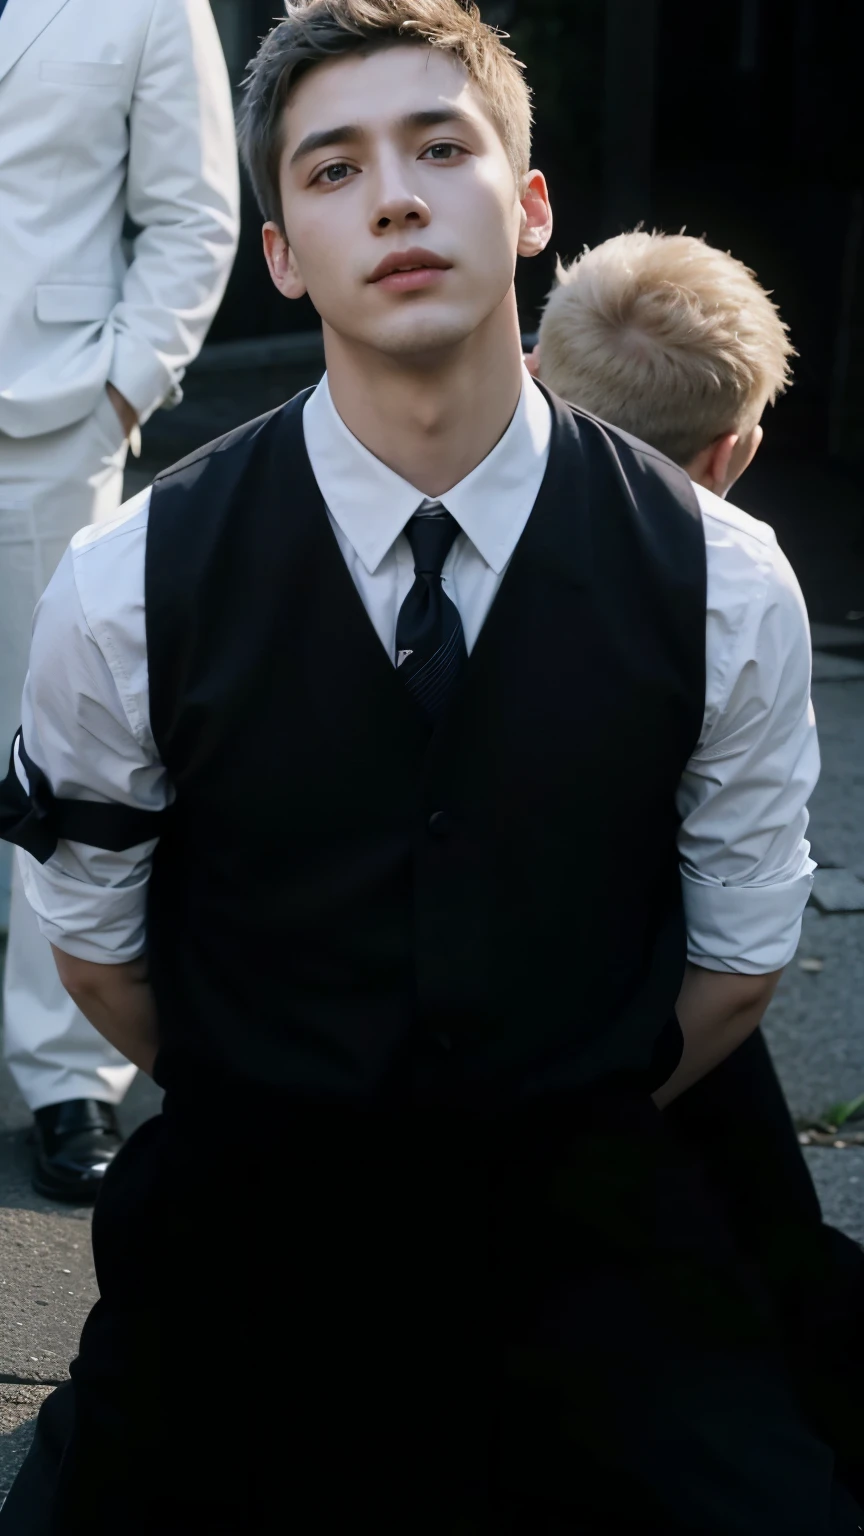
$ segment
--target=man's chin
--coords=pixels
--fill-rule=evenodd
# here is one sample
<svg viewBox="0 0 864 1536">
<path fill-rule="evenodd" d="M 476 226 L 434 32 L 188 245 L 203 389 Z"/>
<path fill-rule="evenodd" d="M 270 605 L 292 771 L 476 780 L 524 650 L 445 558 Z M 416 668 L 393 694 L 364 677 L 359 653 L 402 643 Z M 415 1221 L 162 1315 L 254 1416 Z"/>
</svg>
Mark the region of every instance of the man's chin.
<svg viewBox="0 0 864 1536">
<path fill-rule="evenodd" d="M 474 316 L 404 314 L 377 326 L 362 338 L 364 344 L 384 356 L 396 359 L 433 360 L 442 354 L 462 347 L 478 330 L 478 318 Z"/>
</svg>

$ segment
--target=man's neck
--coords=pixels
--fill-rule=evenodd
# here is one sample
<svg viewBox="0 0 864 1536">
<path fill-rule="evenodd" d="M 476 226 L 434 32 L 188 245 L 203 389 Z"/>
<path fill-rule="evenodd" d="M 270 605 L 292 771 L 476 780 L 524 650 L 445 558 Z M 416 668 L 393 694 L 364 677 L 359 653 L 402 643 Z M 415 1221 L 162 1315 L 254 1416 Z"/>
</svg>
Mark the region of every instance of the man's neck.
<svg viewBox="0 0 864 1536">
<path fill-rule="evenodd" d="M 324 328 L 329 387 L 337 411 L 348 429 L 372 454 L 428 497 L 441 496 L 461 481 L 489 455 L 506 432 L 518 405 L 524 380 L 521 340 L 514 304 L 512 314 L 497 314 L 459 347 L 425 358 L 393 357 L 358 348 Z"/>
</svg>

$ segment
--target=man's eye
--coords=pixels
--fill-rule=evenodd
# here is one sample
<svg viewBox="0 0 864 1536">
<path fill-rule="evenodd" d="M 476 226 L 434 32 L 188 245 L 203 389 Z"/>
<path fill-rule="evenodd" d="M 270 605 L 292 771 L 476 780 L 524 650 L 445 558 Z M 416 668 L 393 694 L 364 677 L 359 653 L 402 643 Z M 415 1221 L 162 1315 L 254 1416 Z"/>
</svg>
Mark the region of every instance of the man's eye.
<svg viewBox="0 0 864 1536">
<path fill-rule="evenodd" d="M 317 180 L 324 181 L 328 184 L 337 184 L 348 179 L 352 173 L 352 168 L 348 165 L 344 163 L 338 163 L 326 167 L 320 174 Z"/>
<path fill-rule="evenodd" d="M 461 147 L 454 144 L 445 142 L 431 146 L 425 153 L 425 155 L 435 160 L 444 161 L 451 159 L 466 152 Z"/>
</svg>

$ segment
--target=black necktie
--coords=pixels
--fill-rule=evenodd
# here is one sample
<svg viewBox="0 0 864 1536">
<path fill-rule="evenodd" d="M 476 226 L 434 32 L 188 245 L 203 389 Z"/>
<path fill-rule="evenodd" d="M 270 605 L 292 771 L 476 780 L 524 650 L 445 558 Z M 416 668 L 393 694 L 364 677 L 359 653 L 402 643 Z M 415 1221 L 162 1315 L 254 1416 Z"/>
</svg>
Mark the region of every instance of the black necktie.
<svg viewBox="0 0 864 1536">
<path fill-rule="evenodd" d="M 443 590 L 441 575 L 444 563 L 460 530 L 454 518 L 443 507 L 413 515 L 405 530 L 414 556 L 416 580 L 399 613 L 396 636 L 397 666 L 405 683 L 431 721 L 437 720 L 444 708 L 450 691 L 466 659 L 464 634 L 458 610 Z"/>
</svg>

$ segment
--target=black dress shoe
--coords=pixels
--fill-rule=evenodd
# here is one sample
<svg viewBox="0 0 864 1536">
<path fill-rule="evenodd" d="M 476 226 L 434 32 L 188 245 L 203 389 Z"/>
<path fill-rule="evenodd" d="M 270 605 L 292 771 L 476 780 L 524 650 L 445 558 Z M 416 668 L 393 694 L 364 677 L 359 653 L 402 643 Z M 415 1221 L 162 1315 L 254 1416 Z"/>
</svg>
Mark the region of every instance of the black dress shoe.
<svg viewBox="0 0 864 1536">
<path fill-rule="evenodd" d="M 77 1099 L 45 1107 L 35 1112 L 36 1155 L 33 1174 L 33 1186 L 38 1193 L 51 1199 L 81 1205 L 94 1204 L 105 1172 L 123 1143 L 113 1106 L 95 1099 Z"/>
</svg>

